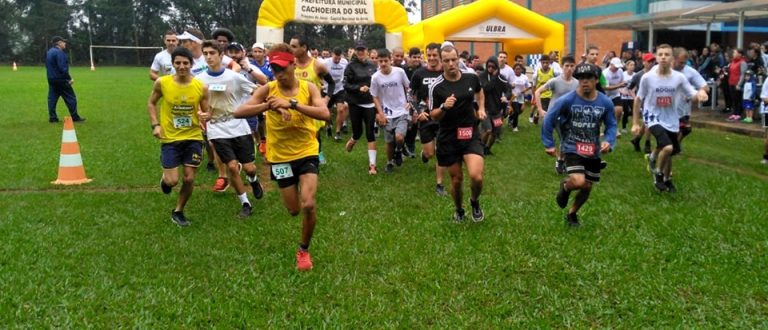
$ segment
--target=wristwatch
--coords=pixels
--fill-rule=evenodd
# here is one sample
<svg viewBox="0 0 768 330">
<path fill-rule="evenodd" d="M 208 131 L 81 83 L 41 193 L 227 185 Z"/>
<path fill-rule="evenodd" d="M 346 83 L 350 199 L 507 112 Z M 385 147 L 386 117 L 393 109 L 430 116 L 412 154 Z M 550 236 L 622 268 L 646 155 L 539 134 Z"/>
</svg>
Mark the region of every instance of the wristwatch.
<svg viewBox="0 0 768 330">
<path fill-rule="evenodd" d="M 160 124 L 153 124 L 152 123 L 151 128 L 153 131 L 155 127 L 160 126 Z"/>
<path fill-rule="evenodd" d="M 247 72 L 248 74 L 249 72 L 249 74 L 253 72 L 255 70 L 253 68 L 249 68 Z"/>
<path fill-rule="evenodd" d="M 297 109 L 298 101 L 295 99 L 290 99 L 290 108 L 294 110 L 296 110 Z"/>
</svg>

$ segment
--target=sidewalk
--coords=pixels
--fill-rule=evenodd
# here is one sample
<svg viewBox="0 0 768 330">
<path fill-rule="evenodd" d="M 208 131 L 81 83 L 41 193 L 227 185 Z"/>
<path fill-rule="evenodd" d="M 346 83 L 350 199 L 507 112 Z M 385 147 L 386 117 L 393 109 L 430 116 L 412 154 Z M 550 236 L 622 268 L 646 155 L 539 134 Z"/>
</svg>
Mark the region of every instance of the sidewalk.
<svg viewBox="0 0 768 330">
<path fill-rule="evenodd" d="M 766 129 L 762 127 L 762 120 L 757 120 L 753 123 L 731 122 L 725 120 L 730 115 L 722 113 L 720 110 L 712 110 L 708 107 L 702 109 L 696 109 L 692 110 L 690 121 L 693 127 L 700 128 L 705 128 L 723 131 L 755 137 L 762 138 L 766 136 Z"/>
</svg>

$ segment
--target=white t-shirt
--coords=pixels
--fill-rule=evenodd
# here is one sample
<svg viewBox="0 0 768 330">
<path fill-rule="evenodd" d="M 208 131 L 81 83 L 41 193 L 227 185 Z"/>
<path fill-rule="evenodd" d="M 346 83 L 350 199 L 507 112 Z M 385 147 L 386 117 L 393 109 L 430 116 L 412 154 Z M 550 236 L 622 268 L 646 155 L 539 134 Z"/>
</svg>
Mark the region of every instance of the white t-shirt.
<svg viewBox="0 0 768 330">
<path fill-rule="evenodd" d="M 151 70 L 158 73 L 160 76 L 167 75 L 175 73 L 172 62 L 171 54 L 170 54 L 167 49 L 156 54 L 153 61 L 151 65 Z"/>
<path fill-rule="evenodd" d="M 609 69 L 611 68 L 605 68 L 602 73 L 607 82 L 607 86 L 613 86 L 618 85 L 624 81 L 624 75 L 622 69 L 618 69 L 614 72 Z M 613 99 L 620 96 L 620 89 L 615 89 L 613 90 L 606 90 L 605 93 L 610 99 Z"/>
<path fill-rule="evenodd" d="M 393 66 L 392 70 L 389 74 L 385 74 L 380 70 L 373 74 L 371 81 L 370 92 L 372 96 L 378 98 L 382 106 L 382 110 L 387 118 L 396 118 L 404 115 L 408 115 L 406 108 L 406 91 L 410 83 L 403 69 L 398 67 Z"/>
<path fill-rule="evenodd" d="M 641 99 L 643 103 L 643 118 L 647 127 L 658 125 L 671 132 L 679 132 L 679 116 L 675 108 L 675 104 L 680 96 L 677 94 L 682 94 L 688 98 L 694 96 L 697 92 L 691 85 L 682 73 L 672 70 L 668 76 L 660 76 L 657 71 L 652 70 L 642 76 L 636 96 Z"/>
<path fill-rule="evenodd" d="M 768 107 L 765 106 L 764 100 L 768 98 L 768 83 L 763 83 L 760 94 L 760 101 L 759 99 L 760 105 L 760 113 L 764 113 L 762 114 L 768 113 Z"/>
<path fill-rule="evenodd" d="M 209 107 L 212 114 L 211 120 L 207 123 L 207 134 L 209 139 L 217 139 L 232 138 L 251 134 L 251 130 L 246 120 L 232 117 L 232 114 L 246 96 L 251 94 L 256 85 L 249 81 L 242 75 L 228 69 L 224 69 L 222 73 L 218 74 L 205 71 L 196 77 L 205 83 L 209 91 Z"/>
<path fill-rule="evenodd" d="M 630 91 L 627 87 L 636 73 L 629 74 L 627 71 L 623 72 L 623 78 L 624 76 L 623 82 L 625 83 L 625 87 L 619 89 L 621 96 L 622 100 L 633 100 L 634 98 L 632 91 Z"/>
<path fill-rule="evenodd" d="M 511 82 L 513 77 L 514 77 L 514 72 L 513 68 L 508 65 L 505 64 L 504 67 L 499 70 L 499 75 L 503 78 L 508 82 Z"/>
<path fill-rule="evenodd" d="M 207 71 L 208 67 L 207 63 L 203 54 L 200 57 L 195 59 L 190 72 L 195 76 L 199 76 L 203 72 Z"/>
<path fill-rule="evenodd" d="M 562 68 L 558 62 L 550 62 L 550 67 L 554 73 L 554 77 L 559 77 L 562 73 Z M 537 62 L 533 69 L 533 73 L 532 78 L 535 82 L 538 73 L 541 68 L 541 66 L 540 62 Z"/>
<path fill-rule="evenodd" d="M 522 73 L 518 76 L 513 73 L 511 76 L 511 80 L 507 80 L 512 87 L 513 99 L 512 101 L 517 103 L 521 103 L 521 104 L 525 102 L 523 91 L 529 87 L 529 82 L 528 78 L 526 74 Z M 517 97 L 514 96 L 517 95 Z"/>
<path fill-rule="evenodd" d="M 343 84 L 344 72 L 349 62 L 344 58 L 340 59 L 339 63 L 335 63 L 332 57 L 325 61 L 325 64 L 329 71 L 332 78 L 334 80 L 335 86 L 334 90 L 332 94 L 334 95 L 343 90 L 344 88 Z"/>
</svg>

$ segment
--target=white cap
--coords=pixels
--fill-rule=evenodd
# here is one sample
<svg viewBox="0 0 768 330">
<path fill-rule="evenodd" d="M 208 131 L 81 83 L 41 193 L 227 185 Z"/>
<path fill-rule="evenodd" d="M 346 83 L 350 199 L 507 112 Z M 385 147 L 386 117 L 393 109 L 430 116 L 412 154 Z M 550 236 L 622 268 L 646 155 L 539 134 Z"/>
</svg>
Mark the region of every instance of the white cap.
<svg viewBox="0 0 768 330">
<path fill-rule="evenodd" d="M 610 65 L 611 65 L 617 68 L 623 68 L 623 65 L 621 59 L 617 57 L 613 57 L 610 61 Z"/>
<path fill-rule="evenodd" d="M 449 41 L 446 41 L 441 44 L 441 48 L 448 46 L 454 47 L 453 43 Z"/>
<path fill-rule="evenodd" d="M 265 48 L 264 44 L 259 42 L 257 42 L 252 45 L 252 49 L 256 48 L 260 48 L 260 49 L 264 50 Z"/>
<path fill-rule="evenodd" d="M 191 40 L 198 43 L 202 43 L 202 40 L 201 40 L 197 37 L 191 34 L 187 31 L 184 32 L 184 33 L 178 36 L 177 37 L 178 40 Z"/>
</svg>

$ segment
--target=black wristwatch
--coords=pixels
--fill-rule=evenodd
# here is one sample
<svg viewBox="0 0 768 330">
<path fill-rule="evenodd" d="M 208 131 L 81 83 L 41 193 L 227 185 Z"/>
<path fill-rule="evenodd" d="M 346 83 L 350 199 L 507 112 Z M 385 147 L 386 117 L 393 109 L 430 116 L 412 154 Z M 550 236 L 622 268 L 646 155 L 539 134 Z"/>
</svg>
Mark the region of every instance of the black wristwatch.
<svg viewBox="0 0 768 330">
<path fill-rule="evenodd" d="M 250 74 L 251 73 L 255 70 L 251 68 L 248 68 L 250 69 L 246 72 Z"/>
<path fill-rule="evenodd" d="M 298 105 L 298 101 L 295 99 L 290 99 L 290 108 L 294 110 L 296 110 Z"/>
</svg>

